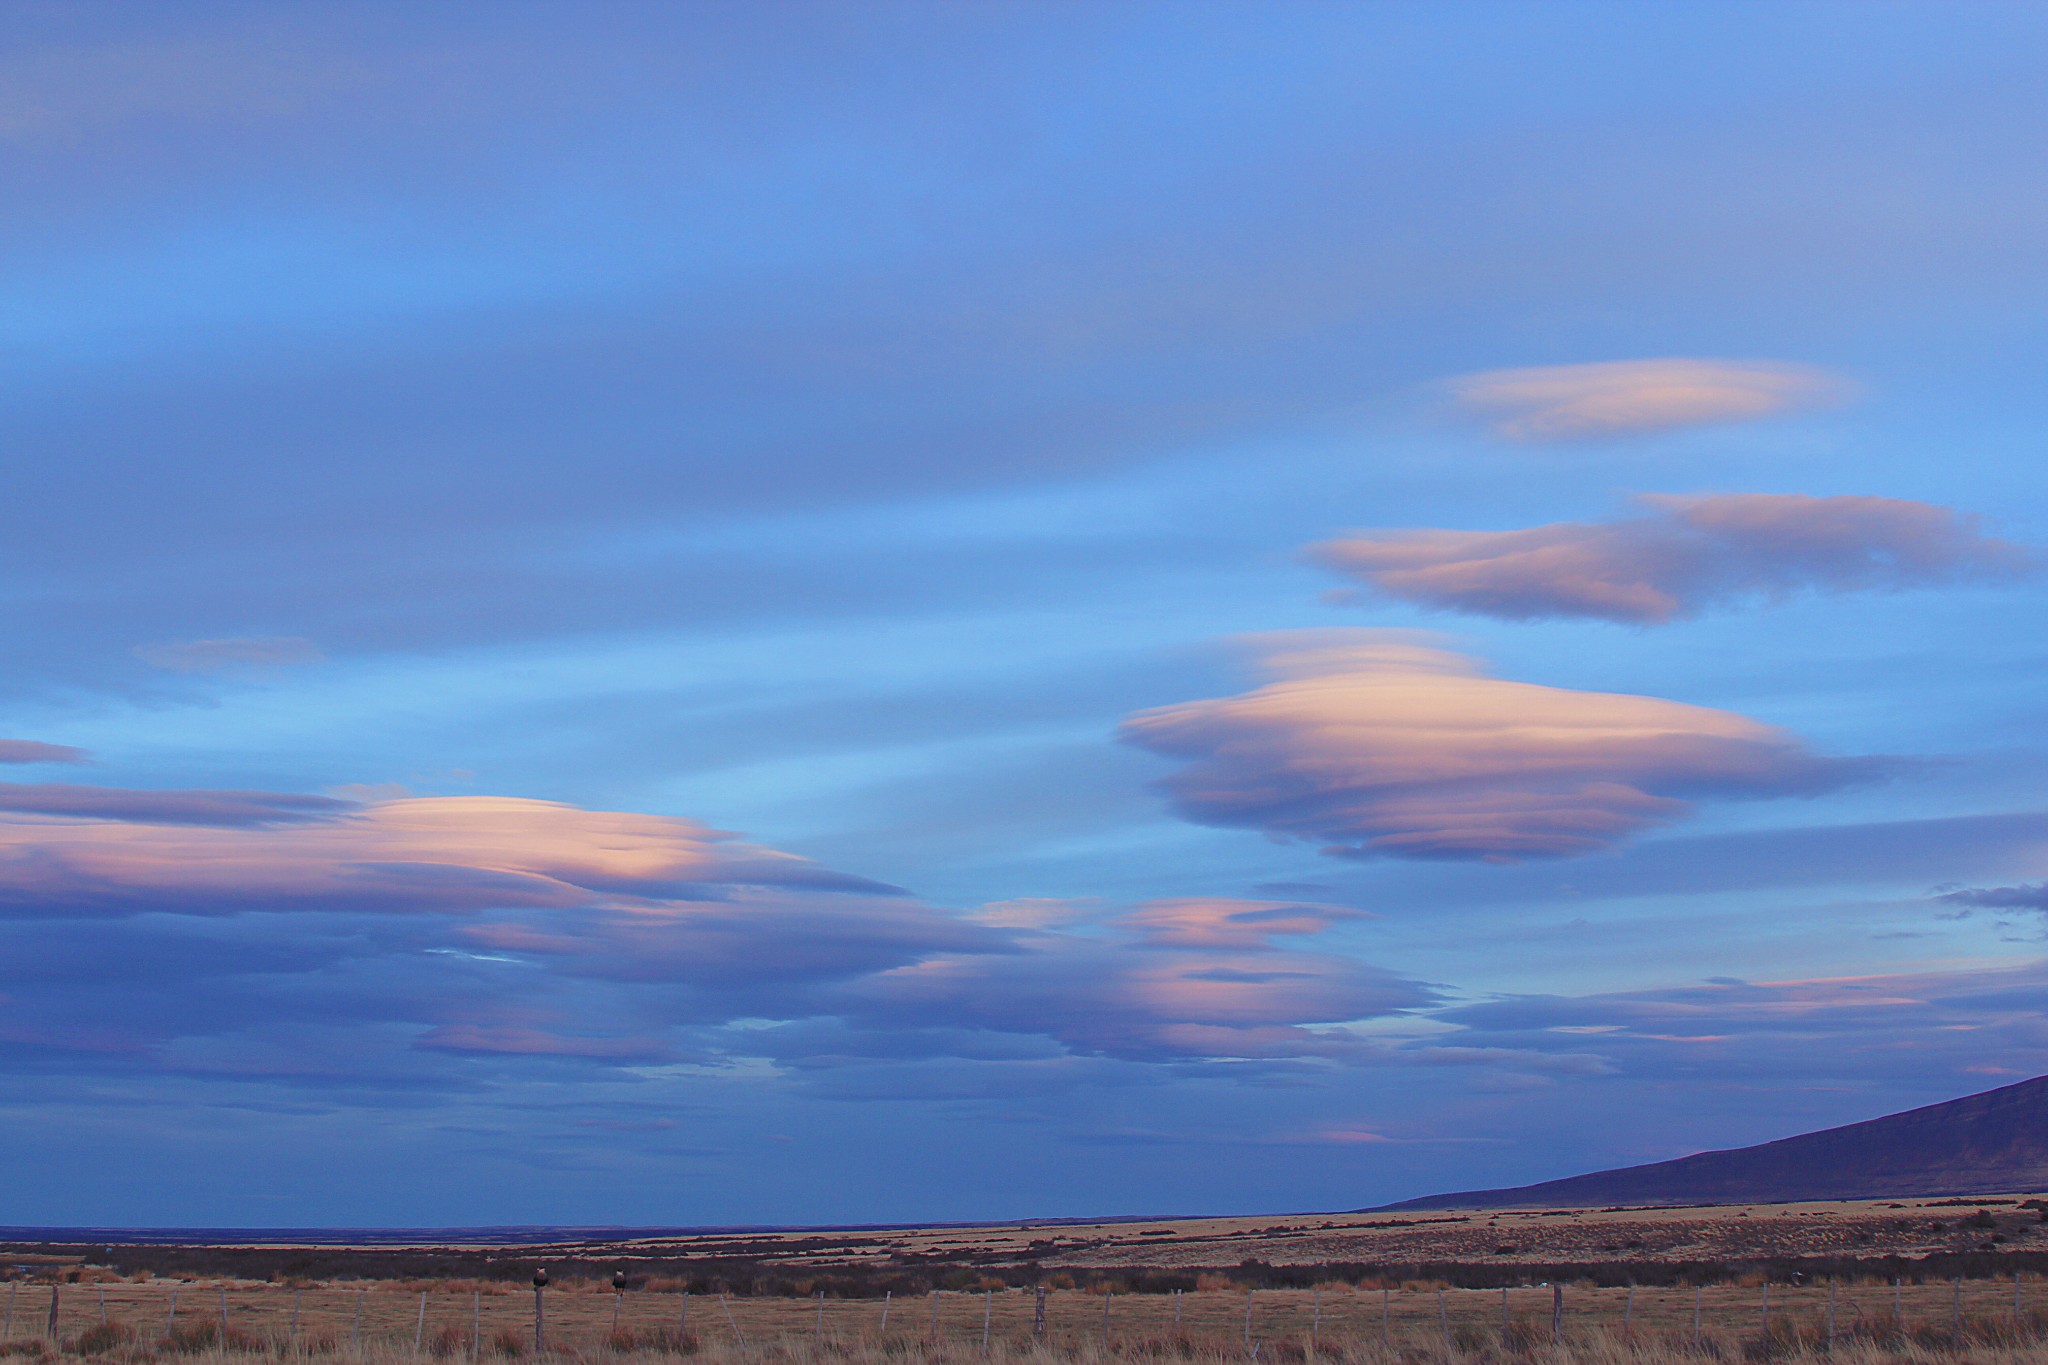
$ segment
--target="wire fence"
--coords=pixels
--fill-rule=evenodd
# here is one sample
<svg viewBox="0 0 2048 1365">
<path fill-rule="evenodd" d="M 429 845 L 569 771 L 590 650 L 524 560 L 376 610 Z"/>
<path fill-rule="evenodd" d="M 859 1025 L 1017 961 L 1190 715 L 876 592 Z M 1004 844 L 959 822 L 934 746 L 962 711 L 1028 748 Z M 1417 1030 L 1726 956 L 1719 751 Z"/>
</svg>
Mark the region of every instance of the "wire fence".
<svg viewBox="0 0 2048 1365">
<path fill-rule="evenodd" d="M 1305 1290 L 1202 1290 L 1149 1295 L 1010 1288 L 866 1299 L 737 1297 L 571 1283 L 536 1291 L 480 1282 L 326 1284 L 304 1288 L 231 1282 L 7 1283 L 0 1293 L 0 1354 L 202 1353 L 500 1359 L 542 1352 L 583 1358 L 639 1352 L 772 1354 L 789 1359 L 853 1353 L 956 1358 L 1029 1352 L 1075 1358 L 1155 1354 L 1260 1360 L 1330 1358 L 1446 1359 L 1591 1345 L 1751 1359 L 1846 1350 L 1905 1352 L 2032 1351 L 2048 1343 L 2048 1284 L 2015 1277 L 2012 1281 L 1852 1282 L 1617 1288 L 1555 1284 L 1496 1290 L 1336 1284 Z"/>
</svg>

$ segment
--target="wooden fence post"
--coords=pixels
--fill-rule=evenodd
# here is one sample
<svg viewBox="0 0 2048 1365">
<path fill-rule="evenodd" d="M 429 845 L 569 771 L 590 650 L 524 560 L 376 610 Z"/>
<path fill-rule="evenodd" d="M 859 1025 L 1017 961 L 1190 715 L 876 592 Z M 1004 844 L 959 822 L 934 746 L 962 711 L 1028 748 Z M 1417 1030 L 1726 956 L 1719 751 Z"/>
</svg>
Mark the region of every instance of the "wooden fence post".
<svg viewBox="0 0 2048 1365">
<path fill-rule="evenodd" d="M 1311 1335 L 1309 1350 L 1313 1356 L 1319 1349 L 1319 1340 L 1321 1305 L 1321 1289 L 1319 1284 L 1313 1289 L 1313 1303 L 1312 1312 Z"/>
<path fill-rule="evenodd" d="M 1768 1357 L 1771 1348 L 1769 1305 L 1769 1285 L 1767 1279 L 1761 1286 L 1761 1301 L 1760 1313 L 1762 1344 L 1762 1352 Z"/>
<path fill-rule="evenodd" d="M 359 1288 L 355 1303 L 350 1342 L 352 1347 L 356 1346 L 359 1341 L 363 1306 L 366 1289 Z M 536 1307 L 538 1315 L 538 1290 L 536 1290 Z M 536 1331 L 538 1339 L 538 1325 Z"/>
<path fill-rule="evenodd" d="M 1390 1288 L 1383 1283 L 1382 1288 L 1382 1307 L 1380 1341 L 1383 1350 L 1389 1345 L 1390 1293 Z"/>
<path fill-rule="evenodd" d="M 1960 1351 L 1962 1338 L 1962 1279 L 1958 1275 L 1953 1282 L 1952 1328 L 1951 1339 L 1952 1350 Z"/>
<path fill-rule="evenodd" d="M 1563 1289 L 1561 1283 L 1553 1282 L 1552 1327 L 1552 1336 L 1553 1344 L 1561 1344 L 1564 1314 Z"/>
<path fill-rule="evenodd" d="M 179 1288 L 173 1285 L 171 1293 L 167 1318 L 166 1333 L 167 1338 L 175 1334 L 175 1321 Z"/>
<path fill-rule="evenodd" d="M 992 1289 L 985 1289 L 984 1321 L 982 1331 L 980 1349 L 980 1356 L 985 1359 L 988 1353 L 989 1340 L 992 1311 Z"/>
<path fill-rule="evenodd" d="M 1034 1311 L 1032 1332 L 1034 1340 L 1042 1342 L 1045 1336 L 1046 1320 L 1047 1288 L 1042 1283 L 1034 1288 Z"/>
<path fill-rule="evenodd" d="M 534 1292 L 534 1350 L 536 1357 L 545 1354 L 544 1291 L 548 1281 L 548 1277 L 544 1267 L 536 1270 L 532 1280 Z"/>
<path fill-rule="evenodd" d="M 1103 1297 L 1102 1336 L 1103 1347 L 1106 1353 L 1109 1347 L 1111 1336 L 1111 1322 L 1110 1311 L 1113 1294 L 1105 1290 Z"/>
<path fill-rule="evenodd" d="M 51 1286 L 51 1296 L 48 1310 L 47 1333 L 48 1337 L 54 1341 L 57 1337 L 58 1331 L 60 1285 L 54 1281 Z"/>
<path fill-rule="evenodd" d="M 1632 1283 L 1628 1285 L 1625 1306 L 1623 1328 L 1623 1340 L 1625 1344 L 1632 1340 L 1632 1322 L 1633 1304 L 1636 1293 L 1636 1285 Z"/>
<path fill-rule="evenodd" d="M 1252 1348 L 1252 1329 L 1255 1288 L 1248 1288 L 1243 1333 L 1244 1344 L 1248 1352 Z"/>
<path fill-rule="evenodd" d="M 878 1332 L 878 1337 L 886 1334 L 888 1320 L 892 1303 L 893 1291 L 885 1291 L 885 1297 Z"/>
<path fill-rule="evenodd" d="M 1439 1312 L 1440 1328 L 1444 1351 L 1448 1357 L 1452 1349 L 1452 1343 L 1443 1290 L 1439 1287 L 1436 1291 L 1436 1301 Z"/>
<path fill-rule="evenodd" d="M 1695 1301 L 1693 1306 L 1691 1344 L 1695 1349 L 1699 1346 L 1701 1334 L 1701 1313 L 1703 1293 L 1703 1285 L 1695 1284 Z"/>
</svg>

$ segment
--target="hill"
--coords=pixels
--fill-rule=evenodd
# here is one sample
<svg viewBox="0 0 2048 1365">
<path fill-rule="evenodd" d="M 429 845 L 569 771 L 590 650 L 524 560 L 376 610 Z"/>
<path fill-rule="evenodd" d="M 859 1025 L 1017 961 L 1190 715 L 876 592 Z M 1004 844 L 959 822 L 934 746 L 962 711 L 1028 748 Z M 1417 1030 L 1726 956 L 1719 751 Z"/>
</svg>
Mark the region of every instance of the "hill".
<svg viewBox="0 0 2048 1365">
<path fill-rule="evenodd" d="M 1611 1205 L 1679 1205 L 1836 1200 L 2048 1190 L 2048 1076 L 1892 1115 L 1743 1148 L 1706 1152 L 1678 1159 L 1604 1171 L 1513 1188 L 1460 1192 L 1404 1201 L 1372 1211 L 1449 1208 L 1584 1207 Z"/>
</svg>

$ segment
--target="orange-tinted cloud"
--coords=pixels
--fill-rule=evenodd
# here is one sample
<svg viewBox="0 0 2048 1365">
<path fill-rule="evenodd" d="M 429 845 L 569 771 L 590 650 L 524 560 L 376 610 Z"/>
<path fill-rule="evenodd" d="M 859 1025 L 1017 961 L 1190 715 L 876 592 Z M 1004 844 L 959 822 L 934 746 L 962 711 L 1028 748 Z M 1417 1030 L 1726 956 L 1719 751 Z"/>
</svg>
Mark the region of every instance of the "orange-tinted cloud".
<svg viewBox="0 0 2048 1365">
<path fill-rule="evenodd" d="M 1784 598 L 1804 591 L 1885 591 L 2014 578 L 2032 567 L 2022 547 L 1984 535 L 1973 518 L 1930 504 L 1885 498 L 1749 494 L 1699 497 L 1646 496 L 1649 514 L 1599 523 L 1559 523 L 1513 531 L 1399 530 L 1355 533 L 1311 548 L 1313 560 L 1368 584 L 1381 594 L 1431 607 L 1513 620 L 1582 616 L 1647 626 L 1747 600 Z"/>
<path fill-rule="evenodd" d="M 359 806 L 331 799 L 271 793 L 166 792 L 0 787 L 0 807 L 43 813 L 38 818 L 0 821 L 0 908 L 33 913 L 136 913 L 154 909 L 223 914 L 257 910 L 469 911 L 489 907 L 587 905 L 600 898 L 628 913 L 656 914 L 671 899 L 717 899 L 736 885 L 889 891 L 787 854 L 745 844 L 695 821 L 644 814 L 590 811 L 559 803 L 503 797 L 410 798 Z"/>
<path fill-rule="evenodd" d="M 1050 932 L 1024 936 L 1017 952 L 942 955 L 878 975 L 849 989 L 860 1017 L 898 1027 L 938 1025 L 1047 1035 L 1077 1051 L 1130 1058 L 1276 1058 L 1302 1056 L 1377 1056 L 1377 1046 L 1333 1026 L 1425 1006 L 1436 998 L 1430 988 L 1345 955 L 1276 948 L 1271 939 L 1315 934 L 1340 921 L 1369 917 L 1350 908 L 1212 897 L 1151 901 L 1102 920 L 1095 935 Z"/>
<path fill-rule="evenodd" d="M 1199 823 L 1258 829 L 1279 837 L 1312 841 L 1339 855 L 1499 860 L 1587 854 L 1688 814 L 1690 798 L 1811 795 L 1882 774 L 1875 761 L 1824 759 L 1784 732 L 1736 714 L 1650 697 L 1575 691 L 1485 677 L 1471 661 L 1396 631 L 1311 631 L 1263 638 L 1264 661 L 1277 680 L 1240 696 L 1163 707 L 1133 715 L 1120 729 L 1122 739 L 1187 765 L 1160 784 L 1181 814 Z"/>
<path fill-rule="evenodd" d="M 1847 381 L 1818 368 L 1781 362 L 1663 358 L 1642 360 L 1496 370 L 1462 376 L 1449 384 L 1461 408 L 1487 421 L 1497 436 L 1520 441 L 1572 441 L 1624 436 L 1696 426 L 1753 420 L 1841 401 L 1853 391 Z"/>
</svg>

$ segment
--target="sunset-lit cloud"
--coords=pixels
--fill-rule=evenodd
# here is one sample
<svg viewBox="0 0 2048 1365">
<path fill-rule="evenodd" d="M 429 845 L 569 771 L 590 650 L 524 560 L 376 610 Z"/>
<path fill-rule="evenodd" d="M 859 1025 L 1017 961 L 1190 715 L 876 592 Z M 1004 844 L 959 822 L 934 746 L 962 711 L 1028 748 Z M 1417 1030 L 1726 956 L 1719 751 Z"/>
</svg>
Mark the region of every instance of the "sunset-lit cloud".
<svg viewBox="0 0 2048 1365">
<path fill-rule="evenodd" d="M 888 891 L 795 857 L 743 843 L 697 822 L 662 816 L 585 810 L 560 803 L 498 797 L 411 798 L 364 805 L 298 794 L 0 786 L 0 807 L 46 817 L 0 822 L 0 910 L 13 913 L 128 914 L 167 911 L 216 914 L 323 909 L 386 913 L 465 913 L 486 907 L 587 905 L 600 898 L 629 912 L 657 915 L 670 899 L 714 900 L 738 886 Z"/>
<path fill-rule="evenodd" d="M 1817 795 L 1882 773 L 1874 762 L 1820 757 L 1788 733 L 1735 714 L 1657 698 L 1576 691 L 1484 677 L 1475 662 L 1402 633 L 1362 631 L 1302 632 L 1257 640 L 1272 683 L 1240 696 L 1161 707 L 1131 716 L 1120 730 L 1124 740 L 1186 765 L 1160 784 L 1178 812 L 1199 823 L 1249 828 L 1320 844 L 1336 855 L 1452 859 L 1510 859 L 1587 854 L 1686 815 L 1695 799 Z"/>
<path fill-rule="evenodd" d="M 1583 617 L 1649 626 L 1754 599 L 1779 600 L 1804 592 L 1900 591 L 1969 581 L 2012 581 L 2033 566 L 2024 548 L 1983 534 L 1974 519 L 1943 507 L 1888 498 L 1748 494 L 1698 497 L 1647 496 L 1648 514 L 1597 523 L 1559 523 L 1513 531 L 1397 530 L 1356 533 L 1312 547 L 1309 555 L 1318 563 L 1367 583 L 1381 595 L 1429 607 L 1512 620 Z"/>
<path fill-rule="evenodd" d="M 1450 380 L 1449 389 L 1462 409 L 1486 421 L 1497 435 L 1512 440 L 1539 442 L 1589 440 L 1759 419 L 1839 402 L 1853 392 L 1849 383 L 1819 368 L 1782 362 L 1662 358 L 1486 371 Z"/>
</svg>

